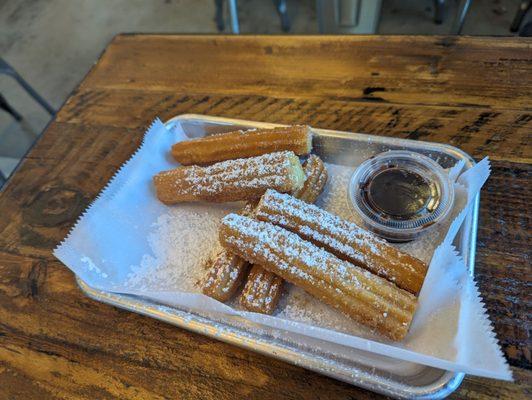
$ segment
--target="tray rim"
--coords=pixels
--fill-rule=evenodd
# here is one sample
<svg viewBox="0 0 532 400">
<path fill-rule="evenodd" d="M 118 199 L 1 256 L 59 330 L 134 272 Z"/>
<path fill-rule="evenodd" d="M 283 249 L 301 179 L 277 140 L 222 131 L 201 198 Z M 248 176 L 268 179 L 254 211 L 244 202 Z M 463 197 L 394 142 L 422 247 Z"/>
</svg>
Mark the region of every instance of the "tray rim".
<svg viewBox="0 0 532 400">
<path fill-rule="evenodd" d="M 81 291 L 91 299 L 162 321 L 187 330 L 196 333 L 251 351 L 289 363 L 320 374 L 381 394 L 397 398 L 420 399 L 441 399 L 445 398 L 457 389 L 463 381 L 465 374 L 442 370 L 443 374 L 428 386 L 408 386 L 409 390 L 398 389 L 389 384 L 376 382 L 373 375 L 358 370 L 355 377 L 347 365 L 344 369 L 337 368 L 333 370 L 330 366 L 326 367 L 324 362 L 315 361 L 314 357 L 308 352 L 303 353 L 292 347 L 278 343 L 274 345 L 257 335 L 249 334 L 242 330 L 228 325 L 216 323 L 225 327 L 221 334 L 220 329 L 212 326 L 212 321 L 197 314 L 174 308 L 161 305 L 132 295 L 111 293 L 92 288 L 80 278 L 76 276 L 76 281 Z M 169 312 L 163 313 L 160 308 L 166 308 Z M 303 362 L 296 359 L 304 358 Z M 426 368 L 437 368 L 426 366 Z"/>
<path fill-rule="evenodd" d="M 223 332 L 212 326 L 213 321 L 191 312 L 161 305 L 155 302 L 135 296 L 107 292 L 92 288 L 76 275 L 77 283 L 83 293 L 92 299 L 163 321 L 188 330 L 249 350 L 290 363 L 321 374 L 382 394 L 397 397 L 422 399 L 431 398 L 443 398 L 457 390 L 466 374 L 443 370 L 440 377 L 426 386 L 411 386 L 398 382 L 397 387 L 390 384 L 388 380 L 377 382 L 374 376 L 358 370 L 356 376 L 348 373 L 348 368 L 334 371 L 329 367 L 325 368 L 323 360 L 321 364 L 308 352 L 302 353 L 300 349 L 279 343 L 274 344 L 257 334 L 250 334 L 241 329 L 217 322 L 218 326 L 223 325 Z M 325 136 L 354 137 L 361 139 L 370 139 L 375 142 L 388 143 L 391 139 L 396 144 L 403 144 L 416 148 L 430 148 L 453 154 L 466 162 L 466 167 L 469 168 L 475 164 L 474 159 L 462 150 L 447 144 L 390 137 L 351 132 L 317 128 L 311 128 Z M 471 211 L 466 218 L 464 230 L 470 233 L 461 238 L 461 249 L 467 249 L 463 256 L 469 271 L 473 276 L 476 247 L 476 239 L 478 224 L 479 195 L 477 194 Z M 260 127 L 271 127 L 284 125 L 279 124 L 195 114 L 180 114 L 165 121 L 164 126 L 184 120 L 194 120 L 227 125 L 250 125 Z M 166 313 L 161 312 L 165 307 Z"/>
<path fill-rule="evenodd" d="M 449 144 L 417 140 L 399 138 L 395 138 L 388 136 L 380 136 L 362 133 L 310 127 L 312 130 L 324 133 L 330 136 L 353 137 L 357 137 L 361 139 L 366 139 L 370 138 L 373 142 L 386 143 L 392 140 L 398 144 L 403 144 L 414 147 L 421 148 L 431 147 L 456 156 L 466 162 L 467 169 L 471 167 L 477 163 L 469 154 L 458 148 Z M 476 252 L 476 246 L 478 226 L 478 213 L 480 202 L 480 193 L 475 197 L 471 215 L 463 222 L 467 226 L 463 229 L 469 232 L 466 243 L 461 243 L 461 249 L 468 248 L 468 252 L 462 255 L 470 273 L 473 277 Z M 289 126 L 285 124 L 281 124 L 248 120 L 205 115 L 190 113 L 185 113 L 173 117 L 164 122 L 165 127 L 177 121 L 188 119 L 205 120 L 226 125 L 235 125 L 235 121 L 242 125 L 252 125 L 262 127 Z"/>
</svg>

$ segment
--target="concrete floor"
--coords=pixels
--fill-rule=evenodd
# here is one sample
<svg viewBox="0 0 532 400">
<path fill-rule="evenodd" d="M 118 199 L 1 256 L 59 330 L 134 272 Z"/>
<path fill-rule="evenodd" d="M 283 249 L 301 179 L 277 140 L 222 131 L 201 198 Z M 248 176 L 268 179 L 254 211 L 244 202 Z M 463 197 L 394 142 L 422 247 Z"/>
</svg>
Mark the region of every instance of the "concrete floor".
<svg viewBox="0 0 532 400">
<path fill-rule="evenodd" d="M 121 32 L 213 33 L 217 32 L 214 20 L 214 0 L 0 0 L 0 56 L 10 63 L 44 97 L 56 108 L 60 107 L 70 93 L 84 76 L 114 35 Z M 9 77 L 0 76 L 0 91 L 13 107 L 23 114 L 25 122 L 21 124 L 13 120 L 8 114 L 0 112 L 0 169 L 7 176 L 50 120 L 49 115 L 21 90 Z M 433 0 L 383 0 L 378 32 L 384 34 L 450 34 L 452 20 L 456 12 L 456 0 L 450 0 L 444 24 L 438 25 L 433 24 Z M 468 35 L 510 35 L 509 27 L 520 0 L 474 0 L 462 33 Z M 271 0 L 239 0 L 238 5 L 242 33 L 281 33 L 280 23 Z M 289 13 L 292 18 L 292 33 L 318 33 L 315 0 L 288 0 Z"/>
</svg>

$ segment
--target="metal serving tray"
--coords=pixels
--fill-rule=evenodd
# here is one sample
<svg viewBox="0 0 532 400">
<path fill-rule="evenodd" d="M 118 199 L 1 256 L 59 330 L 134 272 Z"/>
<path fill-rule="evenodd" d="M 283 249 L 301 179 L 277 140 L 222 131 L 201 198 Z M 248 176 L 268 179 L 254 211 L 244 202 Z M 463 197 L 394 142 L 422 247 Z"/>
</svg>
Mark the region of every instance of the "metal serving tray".
<svg viewBox="0 0 532 400">
<path fill-rule="evenodd" d="M 445 397 L 457 389 L 464 377 L 464 373 L 455 373 L 374 354 L 338 345 L 328 345 L 324 351 L 318 339 L 315 347 L 297 345 L 297 338 L 288 332 L 267 328 L 258 333 L 251 333 L 244 328 L 240 328 L 183 310 L 165 306 L 141 297 L 104 292 L 91 288 L 78 277 L 78 283 L 82 291 L 91 298 L 128 310 L 152 317 L 213 338 L 273 357 L 369 390 L 398 398 L 431 399 Z M 391 149 L 404 149 L 420 152 L 436 160 L 446 169 L 461 159 L 465 162 L 465 169 L 471 168 L 475 162 L 469 155 L 454 147 L 442 144 L 321 129 L 315 129 L 313 152 L 327 161 L 349 166 L 353 154 L 363 152 L 369 155 Z M 266 123 L 188 114 L 175 117 L 165 123 L 167 128 L 172 129 L 179 124 L 189 137 L 196 137 L 243 128 L 273 127 L 278 125 Z M 473 275 L 476 240 L 479 199 L 477 195 L 474 206 L 465 221 L 454 243 Z"/>
</svg>

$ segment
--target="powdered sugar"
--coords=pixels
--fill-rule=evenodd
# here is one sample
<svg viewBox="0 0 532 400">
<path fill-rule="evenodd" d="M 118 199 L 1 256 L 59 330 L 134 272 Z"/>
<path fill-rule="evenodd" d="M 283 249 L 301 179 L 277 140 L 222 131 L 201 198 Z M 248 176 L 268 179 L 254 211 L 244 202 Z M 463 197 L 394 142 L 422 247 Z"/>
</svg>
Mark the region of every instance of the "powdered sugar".
<svg viewBox="0 0 532 400">
<path fill-rule="evenodd" d="M 303 289 L 287 283 L 287 290 L 288 294 L 283 298 L 278 307 L 279 311 L 275 316 L 289 320 L 306 323 L 310 325 L 318 326 L 335 330 L 341 332 L 364 337 L 376 337 L 377 333 L 373 333 L 371 329 L 354 321 L 339 311 L 334 309 L 307 293 Z"/>
<path fill-rule="evenodd" d="M 293 168 L 293 160 L 298 160 L 292 151 L 287 151 L 267 154 L 250 158 L 230 160 L 217 163 L 207 167 L 191 166 L 163 172 L 154 178 L 157 181 L 171 182 L 173 192 L 181 196 L 189 195 L 201 197 L 215 196 L 231 190 L 240 189 L 244 190 L 253 189 L 264 189 L 274 187 L 284 191 L 289 190 L 295 187 Z"/>
<path fill-rule="evenodd" d="M 270 313 L 275 310 L 279 294 L 283 286 L 283 282 L 281 278 L 263 269 L 261 266 L 255 265 L 249 273 L 246 284 L 242 292 L 241 304 L 248 310 L 255 310 Z"/>
<path fill-rule="evenodd" d="M 325 163 L 328 172 L 329 178 L 323 193 L 316 202 L 317 206 L 326 210 L 346 220 L 356 222 L 353 217 L 353 213 L 347 201 L 348 198 L 347 193 L 349 180 L 356 167 L 350 167 L 328 163 Z"/>
<path fill-rule="evenodd" d="M 184 293 L 178 289 L 168 292 L 143 291 L 129 292 L 123 283 L 131 265 L 139 266 L 145 253 L 155 258 L 161 255 L 146 242 L 150 235 L 165 231 L 162 224 L 156 223 L 158 217 L 169 213 L 170 208 L 161 205 L 155 198 L 151 184 L 153 175 L 160 171 L 175 167 L 167 153 L 172 144 L 185 137 L 180 128 L 169 134 L 159 122 L 153 131 L 156 135 L 148 135 L 144 145 L 131 162 L 127 164 L 78 223 L 70 235 L 54 253 L 85 282 L 96 289 L 117 291 L 146 297 L 140 309 L 157 316 L 172 313 L 171 307 L 201 312 L 213 320 L 218 319 L 242 326 L 251 331 L 273 330 L 273 336 L 283 338 L 291 335 L 295 341 L 312 349 L 327 345 L 327 341 L 352 348 L 348 356 L 344 353 L 348 347 L 339 347 L 340 355 L 359 361 L 358 349 L 440 368 L 492 376 L 508 376 L 508 374 L 496 373 L 496 366 L 492 358 L 485 356 L 489 350 L 482 341 L 484 327 L 474 321 L 468 325 L 467 312 L 464 318 L 460 317 L 460 331 L 447 334 L 429 321 L 421 319 L 418 323 L 424 329 L 420 332 L 413 330 L 404 342 L 385 345 L 380 337 L 375 340 L 362 340 L 355 326 L 342 323 L 335 323 L 335 311 L 297 289 L 312 302 L 308 304 L 290 289 L 278 308 L 279 318 L 241 312 L 237 314 L 228 306 L 202 295 Z M 462 299 L 459 310 L 467 310 L 468 300 L 458 293 L 455 285 L 444 277 L 431 283 L 425 292 L 428 298 L 420 302 L 419 317 L 434 314 L 431 310 L 447 307 L 438 300 L 438 294 Z M 351 162 L 353 155 L 358 158 L 371 141 L 363 138 L 355 138 L 356 145 L 331 159 L 339 160 L 349 158 L 347 165 L 357 166 L 357 162 Z M 439 256 L 434 258 L 431 270 L 467 272 L 464 265 L 453 266 L 443 259 Z M 483 170 L 475 167 L 469 170 L 478 180 L 478 187 L 467 182 L 470 195 L 475 196 L 485 179 L 478 177 Z M 335 199 L 342 203 L 338 211 L 330 210 L 343 217 L 353 219 L 346 202 L 346 193 Z M 84 256 L 89 257 L 100 270 L 108 274 L 109 278 L 103 279 L 80 260 Z M 324 155 L 332 154 L 325 137 L 315 141 L 317 151 L 324 149 Z M 176 244 L 167 235 L 157 238 L 161 245 L 172 246 Z M 169 305 L 156 312 L 149 311 L 158 302 Z M 371 151 L 382 151 L 382 143 L 377 140 Z M 449 349 L 455 347 L 460 350 L 456 357 L 449 356 Z M 428 338 L 425 346 L 417 346 L 422 338 Z M 128 297 L 118 296 L 121 303 L 130 301 Z M 340 335 L 338 331 L 352 333 L 357 336 Z M 191 314 L 191 326 L 194 330 L 195 315 Z M 370 354 L 370 363 L 379 359 Z M 331 183 L 335 181 L 334 171 L 331 171 Z M 429 360 L 424 354 L 439 358 Z M 341 209 L 349 212 L 346 216 L 341 213 Z M 460 251 L 466 251 L 468 247 L 462 246 Z M 299 325 L 296 320 L 309 323 Z M 320 325 L 332 329 L 321 330 Z M 427 308 L 427 301 L 434 303 Z M 330 196 L 327 192 L 321 200 Z M 134 218 L 134 226 L 128 220 Z M 176 252 L 176 260 L 181 253 Z M 251 334 L 252 341 L 257 337 Z M 130 217 L 127 221 L 122 215 Z M 344 188 L 337 186 L 340 192 Z M 210 328 L 201 328 L 206 332 Z"/>
<path fill-rule="evenodd" d="M 178 207 L 169 207 L 166 213 L 160 216 L 152 227 L 148 240 L 153 254 L 145 254 L 140 264 L 132 267 L 126 285 L 137 290 L 178 290 L 186 292 L 199 292 L 197 281 L 203 278 L 205 261 L 215 252 L 220 249 L 217 238 L 220 219 L 227 213 L 235 210 L 239 206 L 229 205 L 215 205 L 200 204 L 196 205 L 182 205 Z"/>
<path fill-rule="evenodd" d="M 221 249 L 218 240 L 218 229 L 221 217 L 240 208 L 241 204 L 183 204 L 165 208 L 165 212 L 160 216 L 152 227 L 149 236 L 149 242 L 153 254 L 145 254 L 140 264 L 132 267 L 133 272 L 128 277 L 128 285 L 133 288 L 156 290 L 176 290 L 195 293 L 201 293 L 201 288 L 197 283 L 205 278 L 205 261 Z M 276 311 L 276 316 L 287 319 L 333 329 L 343 332 L 366 336 L 371 335 L 368 329 L 358 324 L 340 312 L 332 308 L 298 288 L 290 284 L 285 284 L 285 293 Z M 327 163 L 328 182 L 324 191 L 317 202 L 319 206 L 347 220 L 360 224 L 347 202 L 347 185 L 354 168 Z M 426 252 L 427 248 L 426 244 L 416 247 L 408 253 L 418 256 Z M 242 309 L 236 299 L 227 304 L 237 309 Z M 430 259 L 433 250 L 429 250 L 431 254 L 424 257 Z"/>
<path fill-rule="evenodd" d="M 359 226 L 364 228 L 364 223 L 360 217 L 354 213 L 348 201 L 348 185 L 350 178 L 356 167 L 349 167 L 341 165 L 326 163 L 327 169 L 330 176 L 322 196 L 316 201 L 316 205 L 348 221 L 353 222 Z M 399 249 L 411 255 L 428 264 L 430 261 L 435 249 L 441 242 L 445 236 L 452 221 L 454 220 L 465 205 L 467 198 L 465 189 L 459 185 L 455 185 L 455 202 L 453 209 L 445 222 L 415 240 L 405 243 L 389 243 L 390 245 Z"/>
<path fill-rule="evenodd" d="M 299 234 L 328 249 L 341 258 L 368 269 L 381 276 L 388 278 L 393 277 L 397 281 L 399 286 L 414 293 L 418 292 L 426 272 L 426 266 L 418 260 L 406 254 L 401 254 L 386 242 L 358 226 L 320 208 L 306 203 L 287 195 L 268 190 L 261 200 L 255 213 L 258 219 L 276 224 Z"/>
<path fill-rule="evenodd" d="M 98 266 L 94 263 L 90 257 L 84 256 L 79 260 L 83 263 L 86 263 L 87 267 L 89 271 L 94 272 L 98 274 L 103 278 L 107 278 L 108 276 L 109 275 L 104 272 L 102 272 Z"/>
</svg>

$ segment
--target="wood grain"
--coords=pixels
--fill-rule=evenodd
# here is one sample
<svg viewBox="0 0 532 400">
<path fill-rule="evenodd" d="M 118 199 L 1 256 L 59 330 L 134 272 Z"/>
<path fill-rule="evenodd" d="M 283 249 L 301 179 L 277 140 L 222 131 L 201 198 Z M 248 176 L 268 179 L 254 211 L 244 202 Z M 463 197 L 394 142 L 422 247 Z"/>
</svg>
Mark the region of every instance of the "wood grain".
<svg viewBox="0 0 532 400">
<path fill-rule="evenodd" d="M 109 46 L 99 64 L 82 84 L 81 88 L 100 88 L 158 90 L 190 93 L 308 97 L 346 98 L 350 99 L 379 98 L 384 102 L 405 104 L 486 106 L 492 108 L 530 109 L 530 63 L 532 59 L 529 39 L 511 38 L 422 37 L 416 36 L 287 36 L 283 37 L 227 36 L 183 36 L 127 35 L 117 37 Z"/>
<path fill-rule="evenodd" d="M 230 399 L 236 397 L 275 399 L 281 393 L 287 399 L 312 398 L 357 398 L 364 399 L 379 398 L 373 394 L 278 361 L 262 356 L 134 314 L 92 301 L 82 294 L 74 283 L 72 274 L 57 261 L 2 253 L 0 271 L 0 361 L 0 395 L 6 397 L 21 378 L 33 383 L 27 389 L 32 396 L 42 398 L 215 398 Z M 511 398 L 525 398 L 526 391 L 531 391 L 529 371 L 515 369 L 517 384 L 510 385 L 487 379 L 469 378 L 471 386 L 466 382 L 456 398 L 488 398 L 495 393 L 506 394 Z"/>
<path fill-rule="evenodd" d="M 281 123 L 306 123 L 319 127 L 454 144 L 478 159 L 488 154 L 494 161 L 492 174 L 482 193 L 476 269 L 480 288 L 496 332 L 513 369 L 517 383 L 504 383 L 469 376 L 453 398 L 475 399 L 500 398 L 525 398 L 531 394 L 530 283 L 530 174 L 532 119 L 532 68 L 531 39 L 418 37 L 253 37 L 126 35 L 115 39 L 0 192 L 0 398 L 110 398 L 185 398 L 230 399 L 234 398 L 289 399 L 309 398 L 374 399 L 380 396 L 307 371 L 146 318 L 95 302 L 82 295 L 68 270 L 50 253 L 119 167 L 141 143 L 143 131 L 155 116 L 166 119 L 181 113 L 197 113 Z"/>
<path fill-rule="evenodd" d="M 57 121 L 84 125 L 103 124 L 115 127 L 125 127 L 141 131 L 146 124 L 157 116 L 164 120 L 180 114 L 193 113 L 288 124 L 297 123 L 306 123 L 317 127 L 445 143 L 456 146 L 476 157 L 489 156 L 493 159 L 503 159 L 529 163 L 532 157 L 532 148 L 526 145 L 532 140 L 532 111 L 508 110 L 496 112 L 484 107 L 465 107 L 406 105 L 386 104 L 382 102 L 337 100 L 318 98 L 310 99 L 240 95 L 231 96 L 178 94 L 166 91 L 149 91 L 108 89 L 104 90 L 85 89 L 80 91 L 66 104 L 57 117 Z"/>
</svg>

